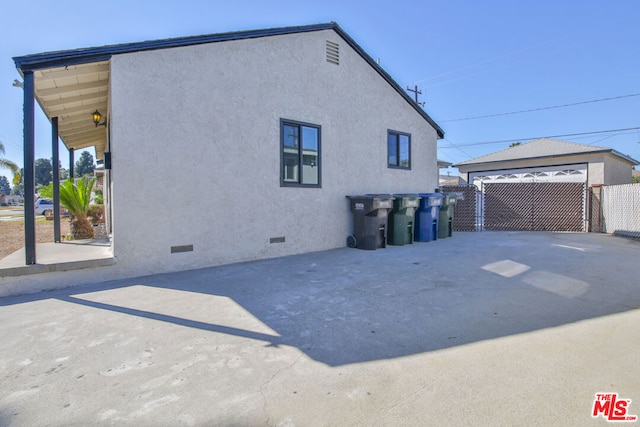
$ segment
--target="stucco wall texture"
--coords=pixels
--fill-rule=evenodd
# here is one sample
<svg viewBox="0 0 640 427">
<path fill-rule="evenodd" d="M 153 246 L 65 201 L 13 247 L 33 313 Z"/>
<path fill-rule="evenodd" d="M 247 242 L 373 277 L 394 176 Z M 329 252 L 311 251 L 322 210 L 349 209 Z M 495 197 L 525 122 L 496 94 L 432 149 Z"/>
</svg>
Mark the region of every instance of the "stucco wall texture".
<svg viewBox="0 0 640 427">
<path fill-rule="evenodd" d="M 111 61 L 110 147 L 112 155 L 113 246 L 118 268 L 135 275 L 201 267 L 343 247 L 351 230 L 351 215 L 346 194 L 379 193 L 430 192 L 437 186 L 436 131 L 356 52 L 333 30 L 182 47 L 114 56 Z M 280 187 L 280 118 L 321 125 L 321 188 Z M 411 171 L 387 168 L 387 130 L 411 133 Z M 340 65 L 326 62 L 326 40 L 340 44 Z M 193 251 L 171 254 L 171 246 L 193 245 Z M 271 237 L 285 237 L 285 243 L 270 243 Z"/>
</svg>

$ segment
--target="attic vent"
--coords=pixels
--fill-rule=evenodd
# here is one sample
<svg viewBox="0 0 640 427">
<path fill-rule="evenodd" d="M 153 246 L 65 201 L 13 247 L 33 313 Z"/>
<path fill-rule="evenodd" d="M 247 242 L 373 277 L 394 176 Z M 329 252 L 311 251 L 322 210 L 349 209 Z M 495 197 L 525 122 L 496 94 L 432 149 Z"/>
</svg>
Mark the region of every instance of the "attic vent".
<svg viewBox="0 0 640 427">
<path fill-rule="evenodd" d="M 339 44 L 326 40 L 326 61 L 334 64 L 339 65 Z"/>
</svg>

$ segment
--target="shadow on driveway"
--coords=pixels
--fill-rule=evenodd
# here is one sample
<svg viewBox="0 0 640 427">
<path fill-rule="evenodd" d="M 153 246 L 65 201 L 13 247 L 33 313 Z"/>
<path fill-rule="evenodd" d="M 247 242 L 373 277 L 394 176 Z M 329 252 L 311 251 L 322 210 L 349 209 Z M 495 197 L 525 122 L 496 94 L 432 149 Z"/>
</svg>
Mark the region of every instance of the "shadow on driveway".
<svg viewBox="0 0 640 427">
<path fill-rule="evenodd" d="M 123 315 L 121 327 L 126 327 L 126 316 L 135 316 L 185 327 L 262 341 L 265 346 L 293 346 L 319 362 L 334 366 L 406 356 L 547 328 L 640 308 L 640 287 L 638 283 L 640 243 L 600 234 L 572 234 L 483 232 L 479 233 L 456 233 L 453 238 L 373 251 L 343 249 L 261 261 L 130 279 L 0 299 L 0 307 L 54 299 Z"/>
</svg>

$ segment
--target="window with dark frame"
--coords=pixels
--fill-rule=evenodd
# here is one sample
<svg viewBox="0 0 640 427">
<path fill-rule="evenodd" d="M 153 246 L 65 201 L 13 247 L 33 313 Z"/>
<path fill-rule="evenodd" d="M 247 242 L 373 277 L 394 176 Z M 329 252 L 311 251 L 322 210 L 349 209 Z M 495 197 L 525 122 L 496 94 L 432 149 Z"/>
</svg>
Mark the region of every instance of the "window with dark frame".
<svg viewBox="0 0 640 427">
<path fill-rule="evenodd" d="M 281 186 L 290 186 L 321 187 L 320 151 L 321 143 L 321 127 L 317 125 L 289 120 L 280 119 L 281 143 Z"/>
<path fill-rule="evenodd" d="M 390 168 L 411 169 L 411 134 L 388 130 L 388 167 Z"/>
</svg>

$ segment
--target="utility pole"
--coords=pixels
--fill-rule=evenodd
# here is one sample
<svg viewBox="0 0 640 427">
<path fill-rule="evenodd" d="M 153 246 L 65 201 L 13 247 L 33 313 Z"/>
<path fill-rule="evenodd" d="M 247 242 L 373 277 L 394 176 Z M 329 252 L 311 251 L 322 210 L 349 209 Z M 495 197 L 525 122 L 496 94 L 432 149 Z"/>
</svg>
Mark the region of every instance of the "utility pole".
<svg viewBox="0 0 640 427">
<path fill-rule="evenodd" d="M 414 94 L 414 99 L 417 104 L 423 107 L 424 107 L 425 103 L 426 102 L 419 102 L 418 99 L 418 95 L 422 94 L 422 91 L 418 89 L 418 86 L 416 85 L 415 84 L 413 89 L 412 89 L 407 86 L 407 91 L 415 93 Z"/>
</svg>

